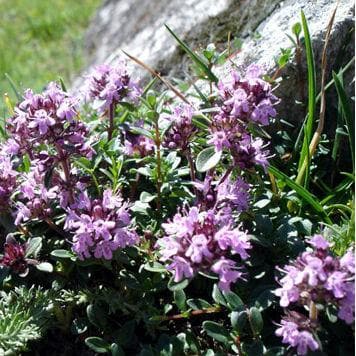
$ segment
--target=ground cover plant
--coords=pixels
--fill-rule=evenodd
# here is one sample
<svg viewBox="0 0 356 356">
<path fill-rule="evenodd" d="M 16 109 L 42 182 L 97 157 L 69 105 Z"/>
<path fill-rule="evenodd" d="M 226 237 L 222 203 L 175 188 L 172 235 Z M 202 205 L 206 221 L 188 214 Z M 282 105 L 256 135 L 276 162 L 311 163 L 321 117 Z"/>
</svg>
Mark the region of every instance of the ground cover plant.
<svg viewBox="0 0 356 356">
<path fill-rule="evenodd" d="M 96 67 L 87 77 L 84 90 L 77 95 L 70 94 L 62 81 L 49 83 L 41 93 L 29 89 L 17 95 L 22 99 L 14 106 L 7 100 L 8 112 L 0 149 L 0 216 L 2 251 L 0 258 L 0 355 L 89 355 L 94 354 L 129 355 L 352 355 L 354 334 L 354 167 L 338 156 L 352 157 L 354 152 L 353 116 L 343 77 L 354 62 L 340 63 L 328 79 L 326 72 L 326 51 L 323 55 L 321 92 L 317 91 L 315 67 L 307 23 L 302 12 L 301 21 L 292 28 L 292 47 L 277 59 L 280 74 L 295 51 L 304 51 L 308 64 L 306 118 L 301 118 L 299 128 L 278 116 L 278 106 L 283 104 L 275 93 L 277 75 L 267 77 L 262 68 L 252 63 L 245 68 L 233 68 L 227 77 L 218 78 L 214 72 L 214 64 L 227 60 L 229 50 L 220 52 L 211 44 L 200 53 L 193 52 L 171 29 L 167 28 L 191 58 L 199 81 L 189 89 L 181 83 L 175 86 L 134 57 L 127 55 L 154 74 L 151 82 L 138 82 L 122 60 Z M 323 127 L 329 111 L 338 118 L 335 131 L 324 133 Z M 326 109 L 325 90 L 333 90 L 339 107 Z M 320 117 L 316 119 L 320 102 Z"/>
</svg>

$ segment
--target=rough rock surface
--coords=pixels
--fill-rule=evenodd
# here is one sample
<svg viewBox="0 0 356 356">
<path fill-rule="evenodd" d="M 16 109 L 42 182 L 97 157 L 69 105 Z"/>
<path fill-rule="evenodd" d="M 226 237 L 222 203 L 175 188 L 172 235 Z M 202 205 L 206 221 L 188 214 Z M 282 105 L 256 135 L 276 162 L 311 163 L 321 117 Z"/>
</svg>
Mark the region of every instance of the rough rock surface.
<svg viewBox="0 0 356 356">
<path fill-rule="evenodd" d="M 175 41 L 164 27 L 166 23 L 195 50 L 212 42 L 226 47 L 228 31 L 231 31 L 232 37 L 243 38 L 243 46 L 241 51 L 235 55 L 222 67 L 214 69 L 218 76 L 224 76 L 231 69 L 231 62 L 242 68 L 251 63 L 256 62 L 263 65 L 270 74 L 276 70 L 275 60 L 281 53 L 280 48 L 293 47 L 286 34 L 291 34 L 291 27 L 300 20 L 300 12 L 302 8 L 308 21 L 313 43 L 316 65 L 320 65 L 326 28 L 337 1 L 319 0 L 244 0 L 116 0 L 106 0 L 98 11 L 87 33 L 88 56 L 91 65 L 114 60 L 117 56 L 122 56 L 121 49 L 137 57 L 165 75 L 184 78 L 189 70 L 190 59 L 178 47 Z M 350 0 L 340 0 L 334 24 L 328 52 L 329 68 L 338 68 L 354 55 L 354 2 Z M 284 81 L 276 92 L 282 99 L 284 104 L 280 111 L 281 115 L 291 121 L 300 116 L 294 102 L 295 98 L 300 99 L 298 88 L 302 85 L 305 93 L 306 83 L 300 83 L 295 63 L 283 69 L 280 74 L 289 80 Z M 74 84 L 77 89 L 83 81 L 80 76 Z M 136 68 L 136 74 L 143 75 L 141 68 Z M 294 110 L 290 110 L 293 104 Z"/>
</svg>

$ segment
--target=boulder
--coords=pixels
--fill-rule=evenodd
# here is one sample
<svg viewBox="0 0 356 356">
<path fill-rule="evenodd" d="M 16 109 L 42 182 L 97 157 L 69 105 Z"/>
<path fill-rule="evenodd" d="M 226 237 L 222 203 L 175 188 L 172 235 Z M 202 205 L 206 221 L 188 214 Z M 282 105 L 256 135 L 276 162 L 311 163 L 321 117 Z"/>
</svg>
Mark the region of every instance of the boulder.
<svg viewBox="0 0 356 356">
<path fill-rule="evenodd" d="M 271 76 L 277 70 L 276 60 L 281 54 L 281 48 L 286 49 L 294 46 L 286 34 L 292 35 L 291 28 L 296 22 L 300 22 L 300 10 L 304 10 L 308 23 L 313 44 L 317 69 L 320 69 L 321 57 L 327 25 L 336 4 L 336 1 L 320 0 L 313 1 L 301 0 L 247 0 L 243 1 L 233 0 L 106 0 L 98 10 L 87 32 L 86 38 L 89 66 L 105 62 L 110 62 L 119 57 L 123 57 L 122 50 L 130 53 L 168 77 L 189 78 L 191 60 L 180 48 L 164 26 L 166 24 L 193 49 L 198 50 L 212 42 L 220 48 L 226 48 L 229 31 L 232 39 L 241 38 L 243 42 L 242 49 L 231 56 L 229 61 L 213 70 L 220 77 L 225 77 L 233 65 L 243 69 L 252 62 L 262 65 Z M 338 69 L 353 57 L 354 49 L 354 2 L 350 0 L 340 0 L 337 11 L 328 49 L 328 75 L 331 68 Z M 306 110 L 302 105 L 296 105 L 295 100 L 305 99 L 307 87 L 305 58 L 302 67 L 298 69 L 294 60 L 278 74 L 285 79 L 276 91 L 277 95 L 281 97 L 283 104 L 279 107 L 280 116 L 292 122 L 300 120 L 301 112 Z M 135 67 L 135 74 L 139 76 L 147 75 L 142 68 Z M 81 75 L 74 83 L 75 88 L 80 87 L 83 80 Z M 350 70 L 345 82 L 350 84 L 353 71 Z M 349 85 L 347 89 L 352 94 L 353 86 Z"/>
</svg>

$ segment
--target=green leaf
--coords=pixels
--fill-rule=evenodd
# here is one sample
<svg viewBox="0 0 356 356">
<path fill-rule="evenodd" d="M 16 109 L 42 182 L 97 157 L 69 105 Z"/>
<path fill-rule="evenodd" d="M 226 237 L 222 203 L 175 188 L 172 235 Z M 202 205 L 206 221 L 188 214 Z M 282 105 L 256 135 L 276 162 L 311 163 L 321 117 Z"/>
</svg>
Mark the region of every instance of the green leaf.
<svg viewBox="0 0 356 356">
<path fill-rule="evenodd" d="M 217 151 L 216 152 L 215 147 L 210 147 L 203 149 L 198 155 L 196 161 L 196 167 L 199 172 L 205 172 L 216 166 L 219 162 L 221 158 L 222 154 L 222 151 Z"/>
<path fill-rule="evenodd" d="M 87 331 L 88 327 L 87 319 L 81 318 L 77 319 L 76 317 L 72 322 L 71 329 L 72 334 L 77 335 L 79 335 Z"/>
<path fill-rule="evenodd" d="M 193 122 L 196 127 L 203 130 L 207 130 L 209 127 L 210 121 L 205 115 L 201 114 L 194 114 L 193 118 L 192 119 Z"/>
<path fill-rule="evenodd" d="M 8 275 L 10 270 L 8 267 L 2 266 L 0 264 L 0 286 L 1 286 L 3 282 Z"/>
<path fill-rule="evenodd" d="M 23 99 L 22 95 L 19 92 L 17 88 L 15 83 L 8 73 L 5 73 L 4 75 L 9 83 L 18 101 L 21 102 Z"/>
<path fill-rule="evenodd" d="M 202 299 L 198 298 L 199 299 L 191 299 L 187 300 L 187 302 L 188 306 L 194 310 L 200 310 L 212 307 L 212 305 L 206 301 Z"/>
<path fill-rule="evenodd" d="M 110 345 L 111 355 L 114 356 L 125 356 L 125 353 L 122 348 L 118 344 L 114 343 Z"/>
<path fill-rule="evenodd" d="M 227 306 L 227 303 L 217 284 L 214 284 L 212 295 L 213 300 L 218 304 L 221 305 Z"/>
<path fill-rule="evenodd" d="M 35 258 L 36 258 L 42 247 L 42 238 L 40 237 L 35 237 L 28 240 L 25 257 L 29 257 L 31 256 Z"/>
<path fill-rule="evenodd" d="M 157 98 L 155 92 L 153 90 L 149 90 L 146 95 L 146 100 L 148 104 L 149 104 L 152 109 L 154 109 L 157 101 Z"/>
<path fill-rule="evenodd" d="M 244 310 L 242 311 L 235 311 L 231 312 L 230 317 L 231 324 L 234 330 L 240 335 L 243 331 L 247 323 L 248 317 L 248 315 L 246 311 Z"/>
<path fill-rule="evenodd" d="M 96 304 L 92 304 L 88 305 L 86 310 L 87 316 L 89 320 L 92 324 L 100 329 L 104 329 L 104 328 L 106 324 L 106 318 L 104 313 L 102 309 Z"/>
<path fill-rule="evenodd" d="M 203 328 L 207 333 L 209 336 L 218 341 L 223 343 L 227 343 L 229 339 L 229 334 L 224 326 L 215 322 L 211 321 L 206 321 L 204 322 L 203 323 Z"/>
<path fill-rule="evenodd" d="M 297 23 L 296 23 L 292 26 L 292 30 L 293 34 L 297 37 L 299 37 L 300 34 L 302 30 L 301 25 L 298 21 Z"/>
<path fill-rule="evenodd" d="M 261 340 L 256 340 L 251 343 L 248 343 L 244 342 L 242 348 L 245 353 L 246 351 L 246 356 L 262 356 L 263 354 L 263 344 Z"/>
<path fill-rule="evenodd" d="M 210 68 L 205 64 L 204 60 L 190 49 L 187 44 L 182 41 L 166 24 L 165 26 L 170 33 L 175 39 L 183 50 L 187 53 L 194 62 L 205 74 L 210 81 L 218 83 L 218 78 L 214 75 Z"/>
<path fill-rule="evenodd" d="M 62 77 L 59 77 L 58 79 L 60 83 L 62 91 L 67 92 L 67 90 L 66 86 Z"/>
<path fill-rule="evenodd" d="M 154 138 L 153 134 L 149 131 L 143 128 L 134 126 L 130 126 L 130 131 L 135 134 L 142 135 L 151 139 L 155 139 Z"/>
<path fill-rule="evenodd" d="M 254 307 L 251 307 L 249 313 L 249 319 L 250 325 L 254 335 L 259 335 L 263 328 L 263 320 L 262 315 L 258 308 Z"/>
<path fill-rule="evenodd" d="M 175 291 L 182 290 L 188 286 L 189 282 L 189 280 L 187 279 L 183 279 L 182 281 L 178 282 L 174 282 L 173 277 L 172 277 L 168 283 L 167 285 L 168 289 L 174 292 Z"/>
<path fill-rule="evenodd" d="M 36 267 L 38 270 L 49 273 L 53 272 L 53 268 L 52 264 L 51 264 L 47 262 L 42 262 L 38 264 L 37 263 Z"/>
<path fill-rule="evenodd" d="M 143 191 L 140 195 L 140 201 L 144 203 L 148 203 L 152 201 L 156 198 L 156 195 L 153 195 L 147 192 Z"/>
<path fill-rule="evenodd" d="M 106 341 L 103 339 L 99 337 L 89 337 L 85 339 L 85 343 L 89 348 L 98 353 L 106 353 L 110 351 L 110 344 Z"/>
<path fill-rule="evenodd" d="M 262 200 L 258 200 L 254 205 L 256 207 L 260 209 L 262 209 L 268 205 L 269 203 L 270 205 L 271 200 L 269 199 L 260 199 Z"/>
<path fill-rule="evenodd" d="M 326 308 L 326 314 L 328 318 L 331 323 L 336 323 L 338 319 L 338 311 L 336 307 L 332 305 L 328 305 Z"/>
<path fill-rule="evenodd" d="M 157 262 L 148 262 L 144 265 L 144 269 L 151 272 L 159 272 L 159 273 L 163 272 L 167 272 L 167 269 L 161 264 Z"/>
<path fill-rule="evenodd" d="M 59 258 L 64 258 L 66 259 L 71 258 L 73 257 L 73 253 L 70 252 L 70 251 L 62 249 L 56 249 L 58 250 L 54 250 L 51 252 L 51 256 Z"/>
<path fill-rule="evenodd" d="M 304 187 L 306 187 L 309 180 L 309 167 L 310 163 L 309 152 L 309 146 L 311 139 L 315 120 L 316 100 L 316 82 L 315 65 L 312 44 L 309 31 L 307 22 L 303 11 L 301 11 L 302 25 L 305 41 L 308 75 L 308 114 L 306 122 L 304 128 L 304 138 L 300 155 L 298 166 L 298 171 L 300 171 L 304 161 L 307 161 L 306 176 Z M 298 183 L 302 183 L 303 175 L 300 175 Z"/>
<path fill-rule="evenodd" d="M 186 309 L 186 295 L 184 291 L 182 290 L 175 290 L 174 293 L 174 297 L 175 303 L 180 311 L 185 311 Z"/>
<path fill-rule="evenodd" d="M 117 336 L 117 343 L 122 346 L 124 347 L 130 344 L 132 341 L 134 337 L 135 330 L 136 324 L 135 320 L 131 320 L 123 324 Z"/>
<path fill-rule="evenodd" d="M 273 166 L 269 166 L 268 170 L 277 178 L 284 182 L 300 196 L 306 203 L 310 204 L 313 208 L 328 224 L 332 224 L 332 222 L 314 195 L 313 195 L 302 186 L 291 179 L 286 175 Z"/>
<path fill-rule="evenodd" d="M 232 310 L 240 310 L 244 307 L 244 303 L 243 302 L 239 296 L 233 292 L 223 292 L 223 294 L 228 304 L 228 307 Z"/>
</svg>

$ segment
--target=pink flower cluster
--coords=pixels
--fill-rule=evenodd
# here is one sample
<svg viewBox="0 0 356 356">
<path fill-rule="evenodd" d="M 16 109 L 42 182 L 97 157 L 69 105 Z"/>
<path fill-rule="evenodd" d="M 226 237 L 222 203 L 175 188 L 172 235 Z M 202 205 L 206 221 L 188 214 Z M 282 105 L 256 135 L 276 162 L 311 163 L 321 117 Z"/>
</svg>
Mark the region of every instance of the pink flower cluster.
<svg viewBox="0 0 356 356">
<path fill-rule="evenodd" d="M 9 268 L 19 275 L 23 276 L 27 275 L 28 270 L 28 262 L 25 256 L 26 252 L 26 245 L 18 243 L 11 238 L 8 237 L 6 242 L 4 245 L 4 254 L 2 258 L 0 258 L 0 266 L 4 266 Z"/>
<path fill-rule="evenodd" d="M 215 208 L 217 209 L 220 219 L 225 215 L 228 221 L 231 219 L 231 215 L 233 211 L 240 213 L 248 209 L 249 205 L 250 193 L 249 195 L 250 185 L 242 177 L 238 177 L 235 181 L 231 178 L 231 174 L 227 176 L 225 180 L 221 182 L 214 182 L 212 176 L 207 174 L 203 182 L 193 182 L 198 192 L 198 199 L 197 204 L 204 210 Z"/>
<path fill-rule="evenodd" d="M 230 151 L 234 160 L 235 165 L 243 169 L 249 169 L 253 167 L 257 164 L 266 169 L 268 162 L 267 160 L 269 151 L 264 150 L 263 141 L 259 138 L 256 139 L 252 137 L 248 130 L 249 123 L 264 125 L 268 125 L 270 117 L 276 117 L 276 111 L 273 106 L 277 103 L 277 98 L 272 94 L 271 85 L 261 79 L 262 71 L 257 65 L 250 65 L 247 70 L 245 78 L 241 78 L 237 72 L 233 71 L 230 77 L 227 81 L 221 81 L 218 85 L 220 98 L 222 103 L 219 107 L 219 111 L 213 118 L 210 129 L 211 137 L 208 142 L 214 145 L 217 151 L 225 149 Z"/>
<path fill-rule="evenodd" d="M 105 64 L 95 67 L 92 73 L 88 77 L 85 86 L 85 96 L 89 99 L 94 101 L 94 105 L 98 110 L 100 112 L 105 112 L 120 102 L 125 101 L 131 103 L 135 103 L 141 94 L 141 90 L 137 83 L 131 79 L 126 67 L 125 62 L 121 61 L 112 66 Z"/>
<path fill-rule="evenodd" d="M 50 144 L 55 147 L 60 160 L 71 154 L 77 154 L 84 156 L 91 157 L 93 152 L 87 139 L 88 131 L 84 123 L 77 119 L 77 99 L 69 95 L 60 88 L 57 83 L 51 82 L 43 93 L 39 94 L 35 94 L 31 89 L 25 90 L 24 99 L 15 109 L 15 115 L 7 122 L 7 129 L 11 135 L 11 139 L 8 144 L 14 154 L 23 154 L 27 153 L 31 159 L 36 158 L 41 150 L 41 145 L 46 144 Z"/>
<path fill-rule="evenodd" d="M 306 355 L 309 349 L 313 351 L 317 350 L 319 347 L 318 343 L 311 332 L 306 330 L 301 330 L 297 323 L 291 320 L 285 319 L 281 321 L 280 327 L 276 331 L 276 335 L 282 338 L 282 342 L 296 348 L 298 355 Z"/>
<path fill-rule="evenodd" d="M 338 317 L 343 320 L 348 324 L 352 324 L 355 319 L 355 257 L 353 251 L 349 251 L 341 258 L 335 257 L 330 254 L 328 241 L 321 235 L 315 235 L 310 238 L 309 242 L 313 247 L 313 251 L 305 251 L 291 264 L 284 267 L 281 271 L 285 274 L 279 281 L 281 287 L 276 290 L 275 294 L 280 297 L 280 306 L 289 308 L 291 304 L 301 305 L 310 307 L 311 303 L 327 306 L 331 304 L 338 308 Z M 296 341 L 291 342 L 290 336 L 294 333 L 284 330 L 291 327 L 290 323 L 284 322 L 282 327 L 276 331 L 278 336 L 283 336 L 283 342 L 288 343 L 292 346 L 296 346 Z M 305 322 L 303 326 L 297 325 L 298 328 L 305 329 Z M 309 347 L 314 350 L 313 346 Z M 310 345 L 314 345 L 311 341 Z"/>
<path fill-rule="evenodd" d="M 71 207 L 67 209 L 67 216 L 64 228 L 73 233 L 73 251 L 78 254 L 80 259 L 95 257 L 96 258 L 112 259 L 114 253 L 117 249 L 136 244 L 139 238 L 137 234 L 128 227 L 131 222 L 127 204 L 118 195 L 114 195 L 111 190 L 107 189 L 103 193 L 102 199 L 97 199 L 91 200 L 85 190 L 79 194 L 75 202 Z"/>
<path fill-rule="evenodd" d="M 161 146 L 171 149 L 179 149 L 184 151 L 188 148 L 190 140 L 192 139 L 192 137 L 197 130 L 192 121 L 193 114 L 193 110 L 190 106 L 186 105 L 181 105 L 174 108 L 172 115 L 168 118 L 170 122 L 170 128 L 165 132 L 165 136 Z"/>
<path fill-rule="evenodd" d="M 0 146 L 0 214 L 4 210 L 6 210 L 9 205 L 9 201 L 12 194 L 15 191 L 17 182 L 17 173 L 14 169 L 11 157 L 7 154 L 5 146 Z"/>
<path fill-rule="evenodd" d="M 241 268 L 236 261 L 229 258 L 229 255 L 238 255 L 242 261 L 249 258 L 248 251 L 251 247 L 248 234 L 239 227 L 234 227 L 231 222 L 223 225 L 213 210 L 209 210 L 204 212 L 199 212 L 198 207 L 193 207 L 183 213 L 177 213 L 171 222 L 166 223 L 162 225 L 167 235 L 158 240 L 156 247 L 161 255 L 160 260 L 164 262 L 169 262 L 166 268 L 174 273 L 174 281 L 178 282 L 185 278 L 190 278 L 200 271 L 207 273 L 212 272 L 218 275 L 219 279 L 219 287 L 226 291 L 230 290 L 230 285 L 238 280 L 243 278 L 243 274 Z"/>
<path fill-rule="evenodd" d="M 62 90 L 56 83 L 52 82 L 47 87 L 42 94 L 35 94 L 30 88 L 24 92 L 24 100 L 15 107 L 13 116 L 7 121 L 6 126 L 10 136 L 0 147 L 0 209 L 10 211 L 14 204 L 10 199 L 16 200 L 15 224 L 19 224 L 35 218 L 44 219 L 52 214 L 52 206 L 56 206 L 56 198 L 60 199 L 62 207 L 67 205 L 69 200 L 64 204 L 64 196 L 68 195 L 76 181 L 81 180 L 74 173 L 70 166 L 70 158 L 74 155 L 84 156 L 90 158 L 94 152 L 88 139 L 88 130 L 84 123 L 80 121 L 76 110 L 77 100 Z M 15 166 L 25 162 L 27 158 L 27 166 L 22 173 L 15 171 Z M 75 176 L 74 182 L 70 180 Z"/>
</svg>

